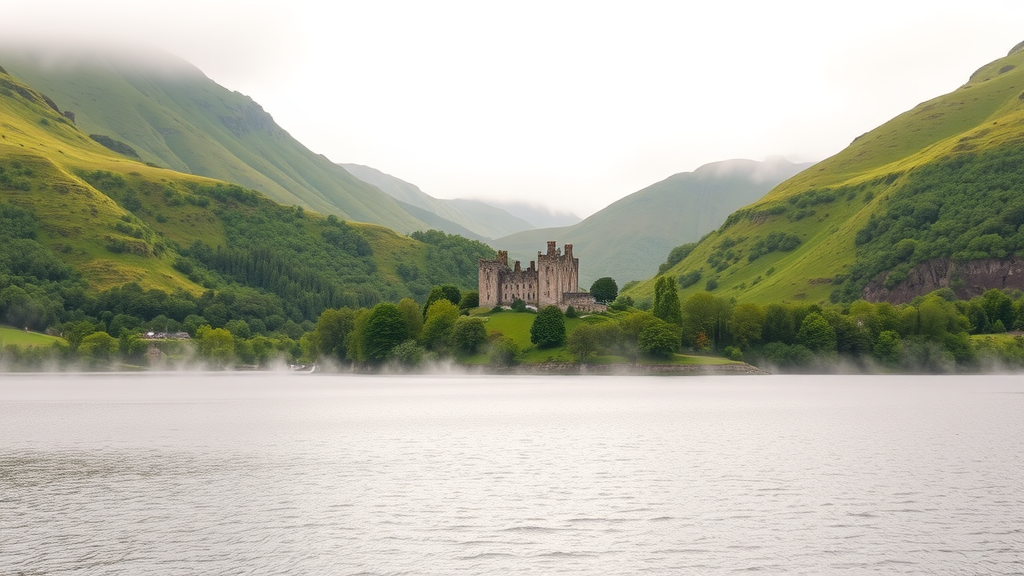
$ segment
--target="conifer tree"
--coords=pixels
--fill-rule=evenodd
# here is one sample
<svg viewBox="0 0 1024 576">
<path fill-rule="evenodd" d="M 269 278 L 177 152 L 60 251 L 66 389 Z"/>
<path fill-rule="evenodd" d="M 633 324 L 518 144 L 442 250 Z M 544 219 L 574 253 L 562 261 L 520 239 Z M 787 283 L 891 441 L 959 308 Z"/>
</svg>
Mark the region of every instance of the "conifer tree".
<svg viewBox="0 0 1024 576">
<path fill-rule="evenodd" d="M 655 299 L 652 312 L 654 316 L 666 322 L 680 326 L 682 325 L 682 319 L 679 299 L 676 287 L 676 282 L 672 277 L 666 276 L 662 276 L 657 279 L 655 286 Z"/>
</svg>

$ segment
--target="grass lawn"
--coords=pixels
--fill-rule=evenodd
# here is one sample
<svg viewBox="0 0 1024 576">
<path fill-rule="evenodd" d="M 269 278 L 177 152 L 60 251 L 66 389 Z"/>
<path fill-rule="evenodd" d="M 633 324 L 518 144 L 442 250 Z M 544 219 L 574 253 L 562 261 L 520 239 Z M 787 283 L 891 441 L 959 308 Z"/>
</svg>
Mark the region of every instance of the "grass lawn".
<svg viewBox="0 0 1024 576">
<path fill-rule="evenodd" d="M 521 361 L 526 364 L 553 362 L 575 362 L 575 357 L 563 347 L 538 349 L 530 341 L 530 328 L 537 315 L 532 313 L 519 313 L 507 311 L 490 315 L 489 310 L 478 308 L 471 311 L 472 315 L 485 318 L 485 326 L 489 333 L 498 332 L 516 341 L 521 350 L 526 350 Z M 731 364 L 742 364 L 721 357 L 683 354 L 674 354 L 670 359 L 639 358 L 638 364 L 716 365 Z M 632 360 L 623 356 L 605 355 L 592 359 L 593 364 L 633 364 Z M 485 353 L 472 356 L 460 358 L 460 362 L 471 365 L 487 364 L 489 359 Z M 569 335 L 584 322 L 579 318 L 565 318 L 566 330 Z"/>
<path fill-rule="evenodd" d="M 680 354 L 673 354 L 671 358 L 650 358 L 642 357 L 638 359 L 637 364 L 644 365 L 716 365 L 741 364 L 743 362 L 735 362 L 722 357 L 698 355 Z M 609 355 L 602 355 L 594 358 L 590 363 L 603 365 L 612 364 L 632 364 L 632 360 L 628 357 Z"/>
<path fill-rule="evenodd" d="M 57 341 L 62 340 L 59 338 L 34 332 L 26 332 L 22 329 L 18 329 L 6 326 L 0 326 L 0 346 L 12 345 L 25 346 L 48 346 Z"/>
</svg>

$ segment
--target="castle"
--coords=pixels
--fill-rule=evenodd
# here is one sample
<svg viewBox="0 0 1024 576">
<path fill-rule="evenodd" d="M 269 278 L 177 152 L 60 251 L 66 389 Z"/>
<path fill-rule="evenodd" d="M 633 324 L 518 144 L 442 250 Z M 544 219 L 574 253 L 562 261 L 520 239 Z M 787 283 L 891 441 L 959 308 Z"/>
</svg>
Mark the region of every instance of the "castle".
<svg viewBox="0 0 1024 576">
<path fill-rule="evenodd" d="M 578 281 L 579 259 L 573 257 L 571 244 L 565 244 L 564 253 L 556 247 L 556 241 L 547 241 L 547 254 L 538 252 L 537 261 L 531 261 L 529 267 L 523 270 L 519 261 L 514 261 L 514 268 L 509 268 L 507 251 L 498 250 L 496 260 L 478 260 L 479 270 L 478 282 L 479 292 L 479 305 L 485 307 L 510 306 L 517 297 L 527 304 L 539 308 L 555 304 L 564 311 L 570 306 L 579 311 L 601 312 L 607 309 L 605 305 L 596 303 L 591 293 L 579 292 Z"/>
</svg>

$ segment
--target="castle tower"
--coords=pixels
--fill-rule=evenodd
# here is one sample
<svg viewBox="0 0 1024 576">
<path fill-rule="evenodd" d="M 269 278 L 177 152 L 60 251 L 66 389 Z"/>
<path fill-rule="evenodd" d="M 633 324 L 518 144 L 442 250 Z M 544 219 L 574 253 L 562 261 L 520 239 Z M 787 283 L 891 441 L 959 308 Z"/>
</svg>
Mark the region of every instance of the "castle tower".
<svg viewBox="0 0 1024 576">
<path fill-rule="evenodd" d="M 519 261 L 514 261 L 514 268 L 509 266 L 508 251 L 498 251 L 495 260 L 478 260 L 479 271 L 478 282 L 480 307 L 510 306 L 517 297 L 529 305 L 539 307 L 555 305 L 565 309 L 567 298 L 578 306 L 587 304 L 588 293 L 578 293 L 578 275 L 579 259 L 574 257 L 572 244 L 564 244 L 564 252 L 556 247 L 556 241 L 548 241 L 546 253 L 538 252 L 537 261 L 530 261 L 529 268 L 523 269 Z"/>
</svg>

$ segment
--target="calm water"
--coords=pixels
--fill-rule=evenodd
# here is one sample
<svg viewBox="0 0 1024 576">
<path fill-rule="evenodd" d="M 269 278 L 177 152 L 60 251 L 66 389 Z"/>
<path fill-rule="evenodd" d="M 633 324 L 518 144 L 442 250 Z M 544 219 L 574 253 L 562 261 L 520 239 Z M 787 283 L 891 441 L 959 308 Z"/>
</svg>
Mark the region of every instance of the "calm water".
<svg viewBox="0 0 1024 576">
<path fill-rule="evenodd" d="M 286 374 L 0 376 L 0 574 L 298 574 L 666 574 L 782 573 L 1024 574 L 1024 377 L 428 377 L 299 376 Z"/>
</svg>

